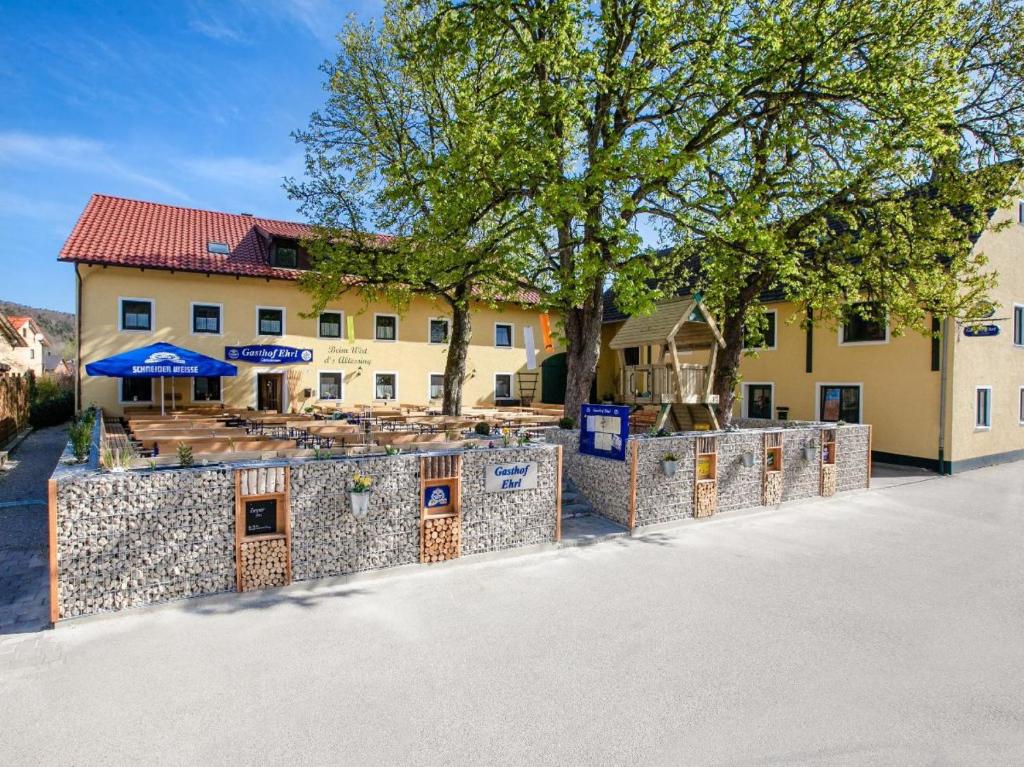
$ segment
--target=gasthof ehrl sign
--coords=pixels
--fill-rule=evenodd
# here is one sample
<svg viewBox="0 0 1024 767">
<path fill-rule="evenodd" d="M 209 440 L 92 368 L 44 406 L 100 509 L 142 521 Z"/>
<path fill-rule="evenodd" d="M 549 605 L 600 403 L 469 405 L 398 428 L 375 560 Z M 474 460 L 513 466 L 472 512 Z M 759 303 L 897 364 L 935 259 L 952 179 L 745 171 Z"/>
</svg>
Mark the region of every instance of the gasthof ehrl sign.
<svg viewBox="0 0 1024 767">
<path fill-rule="evenodd" d="M 534 462 L 490 464 L 485 467 L 485 491 L 490 492 L 502 492 L 532 489 L 537 488 L 538 470 L 538 464 Z"/>
</svg>

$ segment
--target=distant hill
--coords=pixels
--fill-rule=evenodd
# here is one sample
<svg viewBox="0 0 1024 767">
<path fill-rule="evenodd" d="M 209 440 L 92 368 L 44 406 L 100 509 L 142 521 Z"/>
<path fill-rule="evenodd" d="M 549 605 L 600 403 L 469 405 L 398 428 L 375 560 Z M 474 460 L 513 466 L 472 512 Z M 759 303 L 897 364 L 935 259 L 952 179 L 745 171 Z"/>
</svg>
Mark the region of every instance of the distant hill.
<svg viewBox="0 0 1024 767">
<path fill-rule="evenodd" d="M 70 313 L 54 310 L 32 307 L 12 302 L 0 300 L 0 312 L 8 316 L 28 316 L 33 318 L 43 332 L 47 335 L 53 349 L 62 356 L 66 358 L 74 358 L 75 316 Z"/>
</svg>

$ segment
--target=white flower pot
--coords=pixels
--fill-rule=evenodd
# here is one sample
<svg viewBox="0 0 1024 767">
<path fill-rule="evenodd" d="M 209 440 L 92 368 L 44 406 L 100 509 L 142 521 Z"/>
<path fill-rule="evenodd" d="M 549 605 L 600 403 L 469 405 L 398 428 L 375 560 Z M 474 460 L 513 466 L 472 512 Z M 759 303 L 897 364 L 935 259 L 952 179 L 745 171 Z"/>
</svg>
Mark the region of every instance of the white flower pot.
<svg viewBox="0 0 1024 767">
<path fill-rule="evenodd" d="M 671 461 L 665 460 L 661 462 L 662 470 L 666 477 L 670 478 L 674 477 L 678 469 L 679 463 L 678 461 Z"/>
<path fill-rule="evenodd" d="M 370 495 L 369 491 L 362 492 L 350 491 L 349 495 L 353 515 L 358 519 L 362 519 L 367 515 L 369 506 Z"/>
</svg>

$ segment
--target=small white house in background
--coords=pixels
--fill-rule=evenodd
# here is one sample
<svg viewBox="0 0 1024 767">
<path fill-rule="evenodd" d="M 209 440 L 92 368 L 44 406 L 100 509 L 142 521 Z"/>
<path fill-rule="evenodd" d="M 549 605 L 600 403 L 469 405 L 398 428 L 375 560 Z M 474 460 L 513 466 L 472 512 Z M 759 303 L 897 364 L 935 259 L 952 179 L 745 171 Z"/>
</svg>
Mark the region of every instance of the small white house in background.
<svg viewBox="0 0 1024 767">
<path fill-rule="evenodd" d="M 21 373 L 25 372 L 21 351 L 27 347 L 26 341 L 6 316 L 0 313 L 0 373 Z"/>
<path fill-rule="evenodd" d="M 61 361 L 59 356 L 53 352 L 49 340 L 31 317 L 8 316 L 10 324 L 21 338 L 25 346 L 15 347 L 12 351 L 20 373 L 30 371 L 39 377 L 45 371 L 53 370 Z"/>
</svg>

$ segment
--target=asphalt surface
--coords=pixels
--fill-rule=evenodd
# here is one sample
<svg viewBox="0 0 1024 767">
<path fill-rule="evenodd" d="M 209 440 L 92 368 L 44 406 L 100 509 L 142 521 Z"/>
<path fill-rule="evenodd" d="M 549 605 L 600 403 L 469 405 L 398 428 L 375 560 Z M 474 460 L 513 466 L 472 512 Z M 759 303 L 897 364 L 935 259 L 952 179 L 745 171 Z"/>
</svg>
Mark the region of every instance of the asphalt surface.
<svg viewBox="0 0 1024 767">
<path fill-rule="evenodd" d="M 47 482 L 64 448 L 67 438 L 65 425 L 34 431 L 10 454 L 10 467 L 0 472 L 0 635 L 35 632 L 49 625 L 49 602 Z"/>
<path fill-rule="evenodd" d="M 0 753 L 5 764 L 418 764 L 729 764 L 964 764 L 1024 764 L 1024 474 L 1020 463 L 751 513 L 737 513 L 642 537 L 313 589 L 293 586 L 272 598 L 220 597 L 67 626 L 35 635 L 0 637 Z"/>
</svg>

